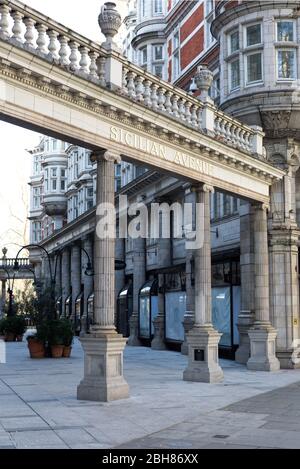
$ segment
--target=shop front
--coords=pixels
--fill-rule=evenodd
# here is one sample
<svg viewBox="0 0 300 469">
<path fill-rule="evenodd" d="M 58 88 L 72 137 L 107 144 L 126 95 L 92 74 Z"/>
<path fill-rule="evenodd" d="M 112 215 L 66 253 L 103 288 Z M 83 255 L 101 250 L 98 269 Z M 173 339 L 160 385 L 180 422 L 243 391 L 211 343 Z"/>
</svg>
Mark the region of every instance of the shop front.
<svg viewBox="0 0 300 469">
<path fill-rule="evenodd" d="M 180 350 L 182 342 L 184 341 L 184 332 L 183 323 L 186 310 L 185 272 L 182 270 L 176 272 L 172 272 L 164 274 L 165 304 L 165 341 L 169 347 L 175 350 Z"/>
<path fill-rule="evenodd" d="M 154 335 L 154 329 L 153 320 L 157 317 L 158 313 L 158 283 L 157 279 L 152 279 L 147 281 L 140 291 L 139 296 L 139 337 L 142 343 L 146 345 L 150 346 Z"/>
<path fill-rule="evenodd" d="M 133 310 L 133 286 L 131 280 L 120 292 L 118 296 L 117 307 L 117 329 L 118 333 L 123 335 L 125 337 L 129 337 L 130 333 L 129 320 L 132 314 Z"/>
<path fill-rule="evenodd" d="M 241 292 L 240 273 L 240 265 L 239 260 L 228 260 L 228 261 L 213 263 L 212 268 L 212 319 L 215 329 L 219 331 L 222 335 L 219 345 L 221 357 L 234 359 L 235 352 L 239 344 L 239 334 L 237 326 L 238 318 L 240 310 L 240 296 Z"/>
</svg>

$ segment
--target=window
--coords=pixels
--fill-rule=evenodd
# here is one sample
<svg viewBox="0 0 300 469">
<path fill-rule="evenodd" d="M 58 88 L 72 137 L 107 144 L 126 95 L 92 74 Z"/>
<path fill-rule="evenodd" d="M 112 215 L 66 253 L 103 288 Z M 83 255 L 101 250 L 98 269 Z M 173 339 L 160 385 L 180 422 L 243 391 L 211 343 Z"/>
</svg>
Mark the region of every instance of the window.
<svg viewBox="0 0 300 469">
<path fill-rule="evenodd" d="M 33 225 L 33 242 L 36 243 L 40 242 L 41 240 L 41 223 L 39 222 L 34 222 Z"/>
<path fill-rule="evenodd" d="M 212 21 L 213 23 L 214 18 L 212 15 L 211 18 L 206 20 L 206 46 L 208 47 L 213 43 L 214 39 L 212 34 L 211 31 Z"/>
<path fill-rule="evenodd" d="M 294 23 L 290 21 L 281 21 L 277 23 L 277 41 L 282 42 L 291 42 L 295 40 L 294 37 Z"/>
<path fill-rule="evenodd" d="M 294 50 L 279 50 L 277 51 L 278 57 L 277 56 L 278 75 L 278 79 L 283 80 L 297 79 L 296 78 L 296 51 Z"/>
<path fill-rule="evenodd" d="M 146 13 L 146 1 L 148 0 L 141 0 L 141 16 L 144 17 Z"/>
<path fill-rule="evenodd" d="M 225 194 L 223 194 L 223 215 L 226 216 L 230 215 L 231 209 L 231 197 L 229 195 Z"/>
<path fill-rule="evenodd" d="M 179 32 L 177 32 L 174 34 L 173 41 L 173 45 L 175 51 L 178 47 L 179 48 L 180 43 L 179 36 Z"/>
<path fill-rule="evenodd" d="M 58 141 L 57 140 L 53 140 L 53 151 L 57 150 L 58 145 Z"/>
<path fill-rule="evenodd" d="M 36 209 L 40 208 L 41 198 L 41 193 L 40 188 L 34 188 L 33 191 L 33 208 Z"/>
<path fill-rule="evenodd" d="M 57 169 L 56 168 L 52 168 L 51 171 L 51 177 L 57 177 Z"/>
<path fill-rule="evenodd" d="M 154 60 L 163 60 L 163 45 L 155 45 L 154 48 Z"/>
<path fill-rule="evenodd" d="M 52 179 L 52 190 L 55 191 L 57 190 L 57 179 Z"/>
<path fill-rule="evenodd" d="M 46 169 L 44 175 L 44 180 L 45 192 L 48 192 L 49 190 L 49 174 L 48 169 Z"/>
<path fill-rule="evenodd" d="M 253 53 L 255 54 L 251 54 L 246 57 L 247 63 L 247 83 L 253 83 L 257 82 L 262 81 L 262 54 L 260 53 Z"/>
<path fill-rule="evenodd" d="M 147 64 L 147 60 L 148 56 L 147 51 L 147 47 L 143 47 L 145 48 L 141 49 L 141 65 L 143 65 Z"/>
<path fill-rule="evenodd" d="M 230 63 L 230 89 L 232 90 L 237 89 L 240 85 L 240 60 L 238 59 Z"/>
<path fill-rule="evenodd" d="M 247 46 L 251 46 L 255 45 L 260 44 L 262 43 L 261 24 L 257 24 L 249 26 L 246 29 L 246 42 Z"/>
<path fill-rule="evenodd" d="M 179 52 L 176 52 L 173 57 L 174 66 L 173 71 L 173 78 L 175 79 L 179 76 L 180 70 L 180 65 Z"/>
<path fill-rule="evenodd" d="M 237 30 L 230 34 L 229 39 L 229 48 L 230 54 L 231 54 L 239 50 L 240 46 L 239 45 L 239 31 Z"/>
<path fill-rule="evenodd" d="M 154 68 L 154 73 L 158 78 L 162 79 L 163 77 L 163 65 L 155 65 Z"/>
<path fill-rule="evenodd" d="M 162 14 L 163 12 L 163 7 L 162 0 L 154 0 L 154 14 Z"/>
</svg>

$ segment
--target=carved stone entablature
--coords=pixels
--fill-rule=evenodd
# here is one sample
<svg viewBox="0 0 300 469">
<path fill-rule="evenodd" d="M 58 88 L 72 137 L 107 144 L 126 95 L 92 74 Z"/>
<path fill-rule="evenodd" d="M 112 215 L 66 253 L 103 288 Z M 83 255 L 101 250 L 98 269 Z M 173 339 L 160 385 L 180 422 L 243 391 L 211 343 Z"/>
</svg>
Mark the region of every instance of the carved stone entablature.
<svg viewBox="0 0 300 469">
<path fill-rule="evenodd" d="M 300 244 L 299 243 L 300 230 L 294 227 L 293 229 L 286 229 L 288 228 L 281 226 L 282 227 L 277 226 L 279 227 L 272 227 L 272 228 L 269 232 L 269 245 L 270 247 L 275 246 L 281 246 L 288 247 L 292 246 L 296 247 Z"/>
</svg>

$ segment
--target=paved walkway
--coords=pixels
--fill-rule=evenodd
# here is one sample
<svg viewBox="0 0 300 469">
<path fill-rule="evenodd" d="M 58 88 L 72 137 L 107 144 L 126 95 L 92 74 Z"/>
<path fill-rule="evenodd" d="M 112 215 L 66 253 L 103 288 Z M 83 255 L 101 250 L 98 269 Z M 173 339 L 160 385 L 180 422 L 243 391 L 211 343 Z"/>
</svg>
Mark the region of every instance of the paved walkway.
<svg viewBox="0 0 300 469">
<path fill-rule="evenodd" d="M 267 373 L 249 372 L 246 368 L 229 361 L 220 361 L 225 373 L 224 383 L 215 385 L 182 382 L 182 375 L 187 358 L 175 352 L 155 352 L 145 348 L 127 348 L 125 356 L 125 374 L 131 388 L 131 397 L 127 400 L 104 404 L 76 401 L 76 387 L 81 378 L 83 365 L 81 347 L 77 341 L 72 360 L 49 360 L 35 361 L 29 359 L 26 344 L 8 344 L 7 350 L 8 360 L 6 365 L 0 365 L 0 448 L 187 448 L 224 448 L 261 447 L 300 448 L 300 370 L 281 371 L 277 373 Z"/>
</svg>

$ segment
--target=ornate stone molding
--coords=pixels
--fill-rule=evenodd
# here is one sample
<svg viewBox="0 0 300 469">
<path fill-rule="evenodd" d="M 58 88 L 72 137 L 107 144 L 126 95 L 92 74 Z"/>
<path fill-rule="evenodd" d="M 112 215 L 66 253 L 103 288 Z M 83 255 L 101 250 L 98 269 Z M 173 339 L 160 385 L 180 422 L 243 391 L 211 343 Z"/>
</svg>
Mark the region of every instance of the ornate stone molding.
<svg viewBox="0 0 300 469">
<path fill-rule="evenodd" d="M 120 154 L 110 150 L 101 150 L 97 151 L 94 151 L 91 156 L 91 161 L 93 162 L 97 162 L 102 161 L 104 160 L 108 162 L 112 162 L 116 164 L 120 164 L 121 162 L 121 158 Z"/>
</svg>

